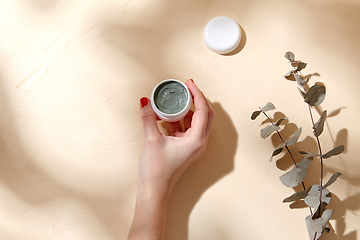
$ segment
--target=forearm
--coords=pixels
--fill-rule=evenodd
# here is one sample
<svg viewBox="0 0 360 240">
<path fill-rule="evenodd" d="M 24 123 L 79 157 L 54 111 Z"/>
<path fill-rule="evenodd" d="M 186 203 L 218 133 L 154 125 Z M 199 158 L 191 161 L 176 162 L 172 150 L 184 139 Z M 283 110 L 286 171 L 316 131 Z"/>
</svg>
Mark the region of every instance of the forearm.
<svg viewBox="0 0 360 240">
<path fill-rule="evenodd" d="M 166 222 L 167 210 L 168 203 L 171 191 L 170 187 L 166 186 L 152 185 L 146 185 L 140 181 L 138 185 L 137 199 L 134 218 L 132 224 L 128 238 L 128 240 L 160 240 L 164 239 L 165 235 Z"/>
</svg>

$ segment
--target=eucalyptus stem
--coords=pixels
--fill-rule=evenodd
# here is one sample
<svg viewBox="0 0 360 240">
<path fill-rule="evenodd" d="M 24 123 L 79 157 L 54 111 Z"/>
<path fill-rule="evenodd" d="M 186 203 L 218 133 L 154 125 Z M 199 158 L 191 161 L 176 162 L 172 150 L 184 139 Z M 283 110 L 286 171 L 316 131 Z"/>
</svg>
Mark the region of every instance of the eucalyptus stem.
<svg viewBox="0 0 360 240">
<path fill-rule="evenodd" d="M 320 203 L 319 207 L 321 204 L 322 200 L 322 196 L 323 178 L 323 161 L 322 150 L 319 138 L 320 137 L 316 136 L 316 139 L 318 147 L 320 158 L 320 195 L 319 199 Z M 312 106 L 308 105 L 310 116 L 313 127 L 313 129 L 315 129 L 315 125 L 312 112 L 311 109 L 311 107 Z M 320 212 L 319 210 L 319 216 L 317 217 L 320 217 Z"/>
<path fill-rule="evenodd" d="M 323 157 L 322 150 L 319 138 L 315 133 L 315 135 L 318 147 L 318 149 L 320 157 L 320 191 L 319 202 L 320 202 L 319 206 L 320 206 L 322 201 L 322 197 L 323 179 Z M 314 130 L 315 130 L 315 125 L 314 118 L 312 112 L 312 110 L 310 104 L 308 104 L 309 113 L 311 120 L 312 125 Z M 318 213 L 318 217 L 322 216 L 321 215 L 320 210 Z M 305 89 L 304 85 L 301 85 L 304 91 L 305 91 Z M 316 237 L 316 234 L 315 235 Z"/>
<path fill-rule="evenodd" d="M 319 200 L 320 202 L 319 207 L 321 206 L 322 196 L 323 177 L 323 163 L 322 152 L 320 143 L 319 138 L 320 137 L 316 136 L 316 139 L 319 151 L 320 157 L 320 169 L 321 167 L 320 174 L 320 193 Z M 313 125 L 313 129 L 315 129 L 315 125 L 312 112 L 311 109 L 311 107 L 308 103 L 308 107 L 312 124 Z M 315 232 L 314 236 L 314 240 L 316 240 L 317 234 L 317 232 Z M 320 211 L 318 211 L 319 218 L 320 216 Z"/>
</svg>

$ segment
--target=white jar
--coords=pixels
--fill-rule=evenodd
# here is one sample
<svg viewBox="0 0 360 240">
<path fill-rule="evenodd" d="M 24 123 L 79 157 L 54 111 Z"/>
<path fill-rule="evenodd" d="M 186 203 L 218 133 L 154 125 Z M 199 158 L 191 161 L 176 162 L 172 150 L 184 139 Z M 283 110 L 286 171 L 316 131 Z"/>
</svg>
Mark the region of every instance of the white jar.
<svg viewBox="0 0 360 240">
<path fill-rule="evenodd" d="M 174 122 L 179 120 L 186 116 L 192 104 L 192 96 L 189 90 L 186 85 L 182 82 L 178 80 L 172 79 L 168 79 L 159 83 L 153 90 L 151 96 L 151 105 L 155 113 L 162 119 L 168 122 Z"/>
<path fill-rule="evenodd" d="M 216 53 L 221 54 L 228 54 L 232 52 L 236 49 L 240 42 L 241 38 L 241 29 L 237 22 L 230 18 L 225 16 L 219 16 L 210 20 L 206 25 L 204 29 L 204 39 L 206 44 L 210 49 Z"/>
</svg>

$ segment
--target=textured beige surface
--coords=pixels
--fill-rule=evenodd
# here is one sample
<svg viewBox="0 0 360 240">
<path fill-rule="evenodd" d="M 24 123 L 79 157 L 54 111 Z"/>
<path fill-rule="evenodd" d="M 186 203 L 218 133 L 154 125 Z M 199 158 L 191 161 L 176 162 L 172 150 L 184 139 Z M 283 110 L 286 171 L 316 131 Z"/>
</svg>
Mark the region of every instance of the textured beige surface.
<svg viewBox="0 0 360 240">
<path fill-rule="evenodd" d="M 329 151 L 334 145 L 345 144 L 345 154 L 326 160 L 325 180 L 338 170 L 343 174 L 329 189 L 334 193 L 330 206 L 336 211 L 331 221 L 332 231 L 326 239 L 358 239 L 360 227 L 359 97 L 360 83 L 360 2 L 355 0 L 256 1 L 236 0 L 45 0 L 0 0 L 0 239 L 10 240 L 25 239 L 125 239 L 132 219 L 136 192 L 137 164 L 142 134 L 139 116 L 139 98 L 149 96 L 153 87 L 161 80 L 171 78 L 182 80 L 193 78 L 212 103 L 216 113 L 207 153 L 188 170 L 175 189 L 169 208 L 168 239 L 177 240 L 262 239 L 308 239 L 304 219 L 310 211 L 301 204 L 291 205 L 282 203 L 282 199 L 292 194 L 294 190 L 283 186 L 278 178 L 292 166 L 289 157 L 281 155 L 269 163 L 269 156 L 279 141 L 276 137 L 264 140 L 259 136 L 262 120 L 250 121 L 251 112 L 271 101 L 276 105 L 275 118 L 285 114 L 290 120 L 283 133 L 288 137 L 301 125 L 304 130 L 296 149 L 316 151 L 307 108 L 299 96 L 295 83 L 284 79 L 283 75 L 291 69 L 283 54 L 289 50 L 308 63 L 305 73 L 319 72 L 320 76 L 312 78 L 311 84 L 319 80 L 327 86 L 327 97 L 322 105 L 332 116 L 328 118 L 321 140 L 324 149 Z M 221 15 L 231 17 L 242 27 L 243 38 L 236 54 L 228 56 L 217 55 L 206 48 L 202 36 L 204 25 L 212 18 Z M 317 160 L 310 167 L 306 185 L 318 183 L 319 165 Z"/>
</svg>

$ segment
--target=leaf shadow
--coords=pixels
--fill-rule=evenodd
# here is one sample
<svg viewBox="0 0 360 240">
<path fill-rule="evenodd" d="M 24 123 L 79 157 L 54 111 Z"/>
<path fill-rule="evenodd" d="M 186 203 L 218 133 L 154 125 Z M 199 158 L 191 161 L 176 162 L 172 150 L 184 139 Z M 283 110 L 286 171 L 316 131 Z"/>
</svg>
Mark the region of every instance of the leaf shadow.
<svg viewBox="0 0 360 240">
<path fill-rule="evenodd" d="M 346 225 L 344 219 L 345 219 L 345 215 L 347 211 L 355 211 L 359 209 L 360 205 L 360 193 L 358 193 L 349 197 L 344 200 L 340 200 L 336 194 L 332 193 L 332 198 L 328 208 L 337 209 L 331 219 L 335 221 L 335 225 L 329 223 L 331 231 L 328 233 L 323 233 L 324 237 L 326 236 L 326 239 L 335 240 L 357 240 L 357 231 L 352 231 L 345 234 Z M 297 209 L 308 208 L 304 200 L 300 200 L 292 203 L 289 207 L 292 209 Z"/>
<path fill-rule="evenodd" d="M 346 109 L 346 107 L 341 107 L 339 108 L 334 110 L 327 115 L 327 118 L 330 118 L 338 115 L 342 109 Z"/>
<path fill-rule="evenodd" d="M 296 162 L 301 160 L 302 156 L 299 152 L 299 150 L 312 152 L 316 152 L 316 144 L 315 139 L 308 136 L 306 136 L 303 140 L 298 142 L 294 145 L 288 147 L 290 151 Z M 286 149 L 283 149 L 282 156 L 276 160 L 276 165 L 278 169 L 282 170 L 286 170 L 294 166 L 294 163 L 290 155 Z M 284 141 L 291 137 L 298 129 L 297 125 L 293 123 L 284 123 L 286 124 L 283 129 L 279 131 L 279 133 Z M 274 134 L 270 137 L 275 148 L 276 147 L 283 142 L 282 141 L 278 134 Z M 285 117 L 285 115 L 281 113 L 277 115 L 280 117 Z"/>
<path fill-rule="evenodd" d="M 344 152 L 342 153 L 346 153 L 348 149 L 348 130 L 346 128 L 342 128 L 344 129 L 339 130 L 334 141 L 334 147 L 336 147 L 342 145 L 345 147 Z M 339 157 L 341 158 L 341 154 Z"/>
<path fill-rule="evenodd" d="M 269 115 L 269 119 L 270 118 L 272 122 L 276 122 L 278 120 L 282 118 L 286 118 L 285 114 L 281 112 L 275 112 L 273 117 L 272 119 Z M 261 124 L 262 125 L 270 123 L 270 121 L 267 117 Z M 288 120 L 283 120 L 285 121 L 282 121 L 280 125 L 286 125 L 288 122 Z"/>
<path fill-rule="evenodd" d="M 343 200 L 340 199 L 336 194 L 332 193 L 332 197 L 331 201 L 328 206 L 328 207 L 332 209 L 336 209 L 332 217 L 336 224 L 330 224 L 331 231 L 326 234 L 326 239 L 335 240 L 357 240 L 357 230 L 345 234 L 346 224 L 344 220 L 346 212 L 352 212 L 358 210 L 360 207 L 360 193 L 354 194 Z"/>
</svg>

